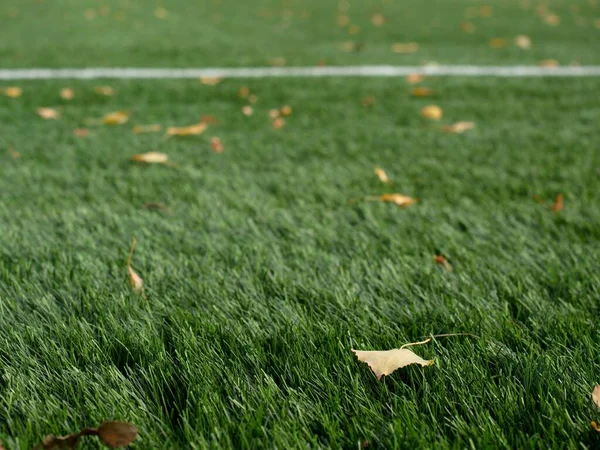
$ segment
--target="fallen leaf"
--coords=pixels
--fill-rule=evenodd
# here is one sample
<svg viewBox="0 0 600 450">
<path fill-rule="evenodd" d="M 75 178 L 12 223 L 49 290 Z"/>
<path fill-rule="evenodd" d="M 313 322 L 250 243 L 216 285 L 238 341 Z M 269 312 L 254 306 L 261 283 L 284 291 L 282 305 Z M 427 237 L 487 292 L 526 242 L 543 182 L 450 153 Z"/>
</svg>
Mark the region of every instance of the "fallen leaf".
<svg viewBox="0 0 600 450">
<path fill-rule="evenodd" d="M 21 154 L 17 151 L 10 145 L 9 144 L 7 151 L 12 158 L 15 159 L 19 159 L 21 156 Z"/>
<path fill-rule="evenodd" d="M 163 164 L 168 161 L 168 157 L 166 154 L 158 152 L 148 152 L 141 154 L 136 154 L 131 157 L 131 161 L 144 163 L 151 164 Z"/>
<path fill-rule="evenodd" d="M 361 101 L 362 106 L 367 107 L 369 107 L 375 104 L 376 100 L 375 96 L 371 95 L 368 96 L 363 98 Z"/>
<path fill-rule="evenodd" d="M 243 98 L 247 98 L 250 93 L 250 91 L 248 87 L 244 86 L 239 88 L 238 93 L 239 97 Z"/>
<path fill-rule="evenodd" d="M 339 44 L 339 48 L 343 51 L 348 53 L 353 52 L 357 52 L 362 48 L 362 44 L 358 43 L 354 41 L 345 41 Z"/>
<path fill-rule="evenodd" d="M 137 125 L 133 127 L 132 131 L 134 134 L 151 133 L 157 132 L 161 131 L 162 127 L 160 124 L 155 124 L 151 125 Z"/>
<path fill-rule="evenodd" d="M 531 40 L 528 36 L 524 35 L 520 35 L 516 37 L 514 41 L 516 46 L 522 49 L 529 49 L 531 46 Z"/>
<path fill-rule="evenodd" d="M 130 286 L 135 293 L 144 296 L 144 284 L 142 279 L 133 269 L 131 265 L 132 256 L 137 242 L 134 236 L 131 246 L 127 261 L 127 266 Z"/>
<path fill-rule="evenodd" d="M 73 130 L 73 135 L 77 137 L 85 137 L 89 135 L 89 130 L 84 128 L 77 128 Z"/>
<path fill-rule="evenodd" d="M 218 84 L 222 82 L 224 78 L 218 77 L 201 77 L 200 80 L 201 84 L 213 86 Z"/>
<path fill-rule="evenodd" d="M 471 34 L 472 33 L 475 31 L 475 26 L 470 22 L 462 22 L 460 26 L 460 27 L 463 32 Z"/>
<path fill-rule="evenodd" d="M 282 117 L 278 117 L 274 119 L 272 123 L 272 127 L 275 129 L 280 129 L 284 127 L 285 123 L 285 119 L 282 118 Z"/>
<path fill-rule="evenodd" d="M 429 88 L 421 87 L 414 87 L 411 92 L 412 96 L 419 97 L 427 97 L 433 95 L 433 90 Z"/>
<path fill-rule="evenodd" d="M 273 58 L 269 58 L 269 61 L 271 65 L 277 67 L 281 67 L 286 65 L 286 59 L 282 57 L 275 57 Z"/>
<path fill-rule="evenodd" d="M 409 53 L 413 53 L 417 51 L 419 47 L 418 43 L 413 42 L 409 42 L 407 43 L 394 43 L 391 48 L 393 53 L 404 54 Z"/>
<path fill-rule="evenodd" d="M 551 209 L 554 213 L 562 211 L 564 207 L 564 198 L 562 194 L 558 194 L 556 197 Z M 597 395 L 600 395 L 600 391 L 599 394 Z"/>
<path fill-rule="evenodd" d="M 418 364 L 422 366 L 429 366 L 435 363 L 433 360 L 425 360 L 410 350 L 403 348 L 409 345 L 421 344 L 431 341 L 428 339 L 420 343 L 408 344 L 398 349 L 383 351 L 370 351 L 356 350 L 352 349 L 359 361 L 367 363 L 379 381 L 385 375 L 389 375 L 398 369 L 414 364 Z"/>
<path fill-rule="evenodd" d="M 253 111 L 254 112 L 252 107 L 248 105 L 247 105 L 242 108 L 242 112 L 245 116 L 249 116 L 253 115 Z"/>
<path fill-rule="evenodd" d="M 71 450 L 76 448 L 80 435 L 79 433 L 65 436 L 59 436 L 49 435 L 45 436 L 41 444 L 36 445 L 33 449 L 41 448 L 45 450 L 52 450 L 56 448 L 62 449 L 66 448 Z"/>
<path fill-rule="evenodd" d="M 104 116 L 101 121 L 105 125 L 113 126 L 123 124 L 127 122 L 129 118 L 129 112 L 125 111 L 115 111 L 117 112 L 110 113 Z"/>
<path fill-rule="evenodd" d="M 8 87 L 4 89 L 4 91 L 5 95 L 11 98 L 16 98 L 21 96 L 23 92 L 21 88 L 19 87 Z"/>
<path fill-rule="evenodd" d="M 443 115 L 443 111 L 439 106 L 435 105 L 429 105 L 422 108 L 421 112 L 421 116 L 426 119 L 431 120 L 439 120 L 441 119 Z"/>
<path fill-rule="evenodd" d="M 559 63 L 557 60 L 553 59 L 546 59 L 539 61 L 538 64 L 539 67 L 550 68 L 554 68 L 559 67 Z"/>
<path fill-rule="evenodd" d="M 379 27 L 384 25 L 385 23 L 385 17 L 383 14 L 379 13 L 373 13 L 371 17 L 371 23 L 375 26 Z"/>
<path fill-rule="evenodd" d="M 417 73 L 411 73 L 413 74 L 409 74 L 406 78 L 406 81 L 410 84 L 417 84 L 423 81 L 425 77 L 421 74 Z"/>
<path fill-rule="evenodd" d="M 489 46 L 496 49 L 505 47 L 508 45 L 508 41 L 506 39 L 502 38 L 494 38 L 489 41 Z"/>
<path fill-rule="evenodd" d="M 113 96 L 114 94 L 114 90 L 112 87 L 108 86 L 99 86 L 94 88 L 94 90 L 97 94 L 105 96 Z"/>
<path fill-rule="evenodd" d="M 590 424 L 593 429 L 597 432 L 600 432 L 600 428 L 596 422 L 595 421 L 591 421 Z"/>
<path fill-rule="evenodd" d="M 547 24 L 552 26 L 556 26 L 560 24 L 560 18 L 557 14 L 549 13 L 543 16 L 543 21 Z"/>
<path fill-rule="evenodd" d="M 254 104 L 256 104 L 258 101 L 258 97 L 256 95 L 252 94 L 248 96 L 248 99 L 249 103 Z"/>
<path fill-rule="evenodd" d="M 493 13 L 493 8 L 490 6 L 486 6 L 481 6 L 479 9 L 479 15 L 482 17 L 491 17 Z"/>
<path fill-rule="evenodd" d="M 70 88 L 63 88 L 60 92 L 60 97 L 64 100 L 70 100 L 74 98 L 74 91 Z"/>
<path fill-rule="evenodd" d="M 201 123 L 204 123 L 208 125 L 211 124 L 211 125 L 215 125 L 219 124 L 219 120 L 215 117 L 207 114 L 208 115 L 203 115 L 200 120 Z"/>
<path fill-rule="evenodd" d="M 211 146 L 214 152 L 217 153 L 221 153 L 224 151 L 224 147 L 219 137 L 212 137 L 211 140 Z"/>
<path fill-rule="evenodd" d="M 60 113 L 57 109 L 42 107 L 36 108 L 36 112 L 42 119 L 46 120 L 57 119 L 60 117 Z"/>
<path fill-rule="evenodd" d="M 474 129 L 476 125 L 475 124 L 474 122 L 462 121 L 453 124 L 444 126 L 443 129 L 446 132 L 450 133 L 459 134 L 463 133 L 468 130 Z"/>
<path fill-rule="evenodd" d="M 154 15 L 155 17 L 160 19 L 164 19 L 167 17 L 168 13 L 168 12 L 165 8 L 161 7 L 154 9 Z"/>
<path fill-rule="evenodd" d="M 353 24 L 349 26 L 348 29 L 349 34 L 354 35 L 359 34 L 361 29 L 361 28 L 359 25 Z"/>
<path fill-rule="evenodd" d="M 593 402 L 599 407 L 600 407 L 600 385 L 596 385 L 593 390 L 591 395 L 592 397 Z"/>
<path fill-rule="evenodd" d="M 395 193 L 393 194 L 384 194 L 380 196 L 373 196 L 365 197 L 365 201 L 373 201 L 390 202 L 402 207 L 407 207 L 417 202 L 417 199 L 400 194 Z"/>
<path fill-rule="evenodd" d="M 205 131 L 207 127 L 206 123 L 201 122 L 197 124 L 184 127 L 171 127 L 167 128 L 166 133 L 169 136 L 189 136 L 200 135 Z"/>
<path fill-rule="evenodd" d="M 286 105 L 285 105 L 281 107 L 280 110 L 281 115 L 286 117 L 291 115 L 292 113 L 292 109 L 290 106 Z"/>
<path fill-rule="evenodd" d="M 138 437 L 138 430 L 133 424 L 122 422 L 113 421 L 103 423 L 98 427 L 97 432 L 99 438 L 104 444 L 112 448 L 125 447 L 132 443 Z"/>
<path fill-rule="evenodd" d="M 147 202 L 142 205 L 144 209 L 153 210 L 160 210 L 169 211 L 169 207 L 165 204 L 158 202 Z"/>
<path fill-rule="evenodd" d="M 350 22 L 350 18 L 346 15 L 338 15 L 337 20 L 337 24 L 339 25 L 337 26 L 344 27 L 348 26 Z"/>
<path fill-rule="evenodd" d="M 442 267 L 447 271 L 450 272 L 453 270 L 451 265 L 444 256 L 440 255 L 435 255 L 434 258 L 434 262 Z"/>
<path fill-rule="evenodd" d="M 277 109 L 271 109 L 268 113 L 269 118 L 273 120 L 279 117 L 280 115 L 280 111 Z"/>
<path fill-rule="evenodd" d="M 96 18 L 97 14 L 96 10 L 95 9 L 89 8 L 90 9 L 86 9 L 84 13 L 84 17 L 88 20 L 92 20 Z"/>
<path fill-rule="evenodd" d="M 390 180 L 384 169 L 383 169 L 379 167 L 375 168 L 375 173 L 381 182 L 386 183 L 390 183 Z"/>
</svg>

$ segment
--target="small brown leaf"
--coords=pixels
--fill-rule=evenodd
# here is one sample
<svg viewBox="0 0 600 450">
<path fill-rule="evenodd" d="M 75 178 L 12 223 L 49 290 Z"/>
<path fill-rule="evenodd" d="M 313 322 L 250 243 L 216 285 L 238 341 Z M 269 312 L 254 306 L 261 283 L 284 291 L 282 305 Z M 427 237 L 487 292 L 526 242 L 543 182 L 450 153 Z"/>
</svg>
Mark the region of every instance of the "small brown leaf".
<svg viewBox="0 0 600 450">
<path fill-rule="evenodd" d="M 200 122 L 209 125 L 215 125 L 219 124 L 219 120 L 215 117 L 211 115 L 207 114 L 201 117 Z"/>
<path fill-rule="evenodd" d="M 515 38 L 514 42 L 516 46 L 522 49 L 530 49 L 531 47 L 531 40 L 528 36 L 524 35 L 520 35 Z"/>
<path fill-rule="evenodd" d="M 489 46 L 494 49 L 506 47 L 508 45 L 508 41 L 506 39 L 502 38 L 494 38 L 489 41 Z"/>
<path fill-rule="evenodd" d="M 217 153 L 221 153 L 224 151 L 224 147 L 219 137 L 212 137 L 211 140 L 211 146 L 214 152 Z"/>
<path fill-rule="evenodd" d="M 493 13 L 493 8 L 490 6 L 486 6 L 481 6 L 479 9 L 479 15 L 482 17 L 491 17 Z"/>
<path fill-rule="evenodd" d="M 424 76 L 418 73 L 412 73 L 407 76 L 406 79 L 409 84 L 417 84 L 423 81 L 425 78 Z"/>
<path fill-rule="evenodd" d="M 89 130 L 84 128 L 75 128 L 73 131 L 73 135 L 77 137 L 85 137 L 89 135 Z"/>
<path fill-rule="evenodd" d="M 418 51 L 419 47 L 418 43 L 414 42 L 409 42 L 405 43 L 393 43 L 391 49 L 393 53 L 403 54 L 412 53 Z"/>
<path fill-rule="evenodd" d="M 167 128 L 166 134 L 169 136 L 187 136 L 200 135 L 205 131 L 207 127 L 206 123 L 201 122 L 197 124 L 184 127 L 171 127 Z"/>
<path fill-rule="evenodd" d="M 60 113 L 58 110 L 51 108 L 44 107 L 40 107 L 36 109 L 37 114 L 43 119 L 46 120 L 58 119 L 60 117 Z"/>
<path fill-rule="evenodd" d="M 21 96 L 23 92 L 21 88 L 19 87 L 8 87 L 4 89 L 4 91 L 5 95 L 11 98 L 17 98 Z"/>
<path fill-rule="evenodd" d="M 127 266 L 130 286 L 135 293 L 144 296 L 144 284 L 142 278 L 132 269 L 131 262 L 133 254 L 136 244 L 136 240 L 137 239 L 133 238 L 132 243 L 128 257 L 127 262 Z"/>
<path fill-rule="evenodd" d="M 134 134 L 151 133 L 157 132 L 161 131 L 162 127 L 160 124 L 155 124 L 151 125 L 137 125 L 133 127 L 132 131 Z"/>
<path fill-rule="evenodd" d="M 435 105 L 429 105 L 422 108 L 421 112 L 421 116 L 426 119 L 431 120 L 439 120 L 441 119 L 443 115 L 443 111 L 439 106 Z"/>
<path fill-rule="evenodd" d="M 442 267 L 447 271 L 450 272 L 453 270 L 451 265 L 444 256 L 440 255 L 435 255 L 434 258 L 434 262 Z"/>
<path fill-rule="evenodd" d="M 143 208 L 145 209 L 152 210 L 157 210 L 170 211 L 169 207 L 165 204 L 158 202 L 147 202 L 143 204 Z"/>
<path fill-rule="evenodd" d="M 556 213 L 562 211 L 564 207 L 564 198 L 562 194 L 558 194 L 556 197 L 554 202 L 551 208 L 552 211 Z"/>
<path fill-rule="evenodd" d="M 600 432 L 600 427 L 598 425 L 595 421 L 591 421 L 590 424 L 593 429 L 597 432 Z"/>
<path fill-rule="evenodd" d="M 64 100 L 70 100 L 74 98 L 74 91 L 70 88 L 63 88 L 60 92 L 60 97 Z"/>
<path fill-rule="evenodd" d="M 280 110 L 281 116 L 285 116 L 283 117 L 290 116 L 292 113 L 292 109 L 290 106 L 286 105 L 285 105 L 280 108 Z"/>
<path fill-rule="evenodd" d="M 434 364 L 434 360 L 425 360 L 410 350 L 406 349 L 406 345 L 398 349 L 383 351 L 365 351 L 352 349 L 359 361 L 367 363 L 379 381 L 385 375 L 389 375 L 398 369 L 413 364 L 418 364 L 422 366 L 428 366 Z M 420 343 L 408 344 L 407 345 L 421 344 L 431 341 L 429 339 Z"/>
<path fill-rule="evenodd" d="M 361 101 L 362 106 L 367 107 L 369 107 L 375 104 L 376 100 L 375 96 L 371 95 L 364 97 Z"/>
<path fill-rule="evenodd" d="M 129 118 L 129 112 L 125 111 L 119 111 L 111 113 L 105 115 L 102 119 L 102 124 L 112 126 L 123 124 L 127 122 Z"/>
<path fill-rule="evenodd" d="M 411 92 L 412 96 L 419 97 L 428 97 L 433 95 L 433 90 L 429 88 L 421 87 L 414 87 Z"/>
<path fill-rule="evenodd" d="M 256 104 L 258 101 L 258 97 L 256 95 L 252 94 L 248 96 L 248 99 L 249 103 L 254 104 Z"/>
<path fill-rule="evenodd" d="M 96 94 L 106 96 L 113 96 L 115 92 L 113 88 L 109 86 L 99 86 L 94 88 L 94 90 Z"/>
<path fill-rule="evenodd" d="M 163 164 L 168 161 L 168 157 L 166 154 L 158 152 L 149 152 L 141 154 L 136 154 L 131 157 L 131 160 L 135 162 L 140 162 L 150 164 Z"/>
<path fill-rule="evenodd" d="M 116 448 L 128 446 L 130 444 L 138 437 L 138 429 L 132 424 L 123 422 L 113 421 L 111 422 L 105 422 L 100 425 L 98 429 L 98 436 L 104 444 L 112 448 Z"/>
<path fill-rule="evenodd" d="M 45 436 L 41 444 L 36 445 L 33 449 L 41 448 L 45 450 L 52 450 L 56 448 L 63 449 L 68 448 L 66 449 L 72 450 L 76 448 L 80 435 L 79 433 L 75 434 L 71 434 L 66 436 L 59 436 L 49 435 Z"/>
<path fill-rule="evenodd" d="M 559 67 L 559 62 L 555 59 L 545 59 L 540 61 L 539 60 L 538 65 L 539 67 L 550 68 L 554 68 Z"/>
<path fill-rule="evenodd" d="M 475 31 L 475 26 L 470 22 L 462 22 L 460 26 L 460 27 L 463 32 L 471 34 L 472 33 Z"/>
<path fill-rule="evenodd" d="M 378 167 L 376 168 L 375 169 L 375 173 L 381 182 L 386 183 L 390 183 L 391 181 L 386 173 L 383 168 Z"/>
<path fill-rule="evenodd" d="M 464 133 L 464 132 L 475 128 L 475 122 L 461 121 L 455 123 L 451 125 L 447 125 L 441 128 L 447 133 L 460 134 Z"/>
<path fill-rule="evenodd" d="M 385 23 L 385 17 L 383 14 L 379 13 L 373 13 L 371 17 L 371 23 L 375 26 L 379 27 L 384 25 Z"/>
<path fill-rule="evenodd" d="M 246 98 L 249 96 L 250 92 L 249 88 L 245 86 L 241 87 L 240 87 L 238 91 L 238 94 L 240 98 Z"/>
<path fill-rule="evenodd" d="M 272 127 L 275 129 L 280 129 L 284 127 L 285 125 L 285 119 L 284 119 L 281 117 L 276 117 L 272 122 Z"/>
<path fill-rule="evenodd" d="M 248 105 L 247 105 L 242 108 L 242 113 L 246 116 L 252 116 L 254 111 L 253 110 L 252 106 Z"/>
<path fill-rule="evenodd" d="M 222 82 L 224 78 L 218 77 L 201 77 L 200 80 L 201 84 L 213 86 L 218 84 Z"/>
</svg>

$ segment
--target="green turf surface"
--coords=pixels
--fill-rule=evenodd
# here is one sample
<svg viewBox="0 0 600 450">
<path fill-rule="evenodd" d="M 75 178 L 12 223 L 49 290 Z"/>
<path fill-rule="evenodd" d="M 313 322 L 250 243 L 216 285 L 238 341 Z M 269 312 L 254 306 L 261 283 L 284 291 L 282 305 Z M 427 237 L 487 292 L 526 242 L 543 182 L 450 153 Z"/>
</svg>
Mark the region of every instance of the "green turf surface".
<svg viewBox="0 0 600 450">
<path fill-rule="evenodd" d="M 77 67 L 94 66 L 185 67 L 270 65 L 273 58 L 284 58 L 287 65 L 346 64 L 420 64 L 434 61 L 445 64 L 534 64 L 544 59 L 556 59 L 562 64 L 600 64 L 600 3 L 596 0 L 499 0 L 484 2 L 477 0 L 414 0 L 392 1 L 370 0 L 289 0 L 285 1 L 263 0 L 170 0 L 162 3 L 168 14 L 161 20 L 153 15 L 162 2 L 147 0 L 4 0 L 0 5 L 0 67 Z M 392 54 L 391 45 L 396 42 L 417 42 L 421 48 L 414 54 Z M 532 38 L 532 48 L 524 51 L 511 43 L 521 33 Z M 350 34 L 348 26 L 342 28 L 336 23 L 340 15 L 348 16 L 349 25 L 360 25 L 360 34 Z M 510 46 L 491 50 L 488 42 L 494 38 L 508 39 Z M 370 22 L 374 13 L 382 14 L 386 20 L 385 26 L 377 27 Z M 347 53 L 339 47 L 349 41 L 358 44 L 360 51 Z M 554 13 L 561 21 L 557 26 L 548 25 L 542 18 Z M 460 29 L 462 22 L 470 22 L 475 28 L 471 35 Z M 492 6 L 491 17 L 481 17 L 481 6 Z"/>
<path fill-rule="evenodd" d="M 312 447 L 355 448 L 366 439 L 373 448 L 580 448 L 600 445 L 588 422 L 600 419 L 589 398 L 598 378 L 599 300 L 600 92 L 597 79 L 513 80 L 456 78 L 426 81 L 438 93 L 434 99 L 411 99 L 405 80 L 227 80 L 212 88 L 194 81 L 112 82 L 117 94 L 109 99 L 93 94 L 94 83 L 22 83 L 22 98 L 0 97 L 0 412 L 0 439 L 10 448 L 28 448 L 47 433 L 64 434 L 110 419 L 133 421 L 141 430 L 136 448 L 301 448 Z M 442 338 L 415 351 L 437 362 L 433 367 L 404 369 L 378 382 L 350 349 L 391 349 L 430 334 L 472 332 L 482 338 Z M 205 114 L 212 114 L 222 121 L 198 138 L 164 140 L 161 135 L 132 135 L 132 124 L 187 125 Z M 421 106 L 435 102 L 445 109 L 444 123 L 473 119 L 478 127 L 462 135 L 447 135 L 418 117 Z M 90 119 L 121 108 L 133 111 L 129 125 L 91 128 L 88 138 L 74 138 L 72 131 Z M 133 265 L 147 284 L 147 300 L 131 294 L 126 278 L 125 260 L 132 236 L 139 239 Z M 407 209 L 380 203 L 348 203 L 348 199 L 396 191 L 422 199 Z M 132 154 L 153 150 L 164 151 L 178 167 L 139 167 L 127 161 Z M 253 117 L 243 117 L 237 91 L 245 83 L 259 98 Z M 266 112 L 287 103 L 295 109 L 282 130 L 271 129 Z M 61 105 L 62 119 L 42 122 L 34 108 Z M 432 263 L 436 252 L 446 255 L 455 268 L 448 274 Z M 395 184 L 386 188 L 372 173 L 377 164 L 385 168 Z M 565 210 L 554 215 L 548 207 L 557 192 L 565 195 Z M 172 213 L 146 211 L 141 206 L 150 201 L 167 203 Z M 69 84 L 77 96 L 69 103 L 60 101 L 58 91 Z M 210 150 L 210 136 L 220 136 L 226 151 L 217 155 Z M 377 103 L 366 109 L 360 99 L 373 94 Z M 533 195 L 540 195 L 548 204 L 537 204 Z M 14 160 L 7 148 L 21 153 Z"/>
</svg>

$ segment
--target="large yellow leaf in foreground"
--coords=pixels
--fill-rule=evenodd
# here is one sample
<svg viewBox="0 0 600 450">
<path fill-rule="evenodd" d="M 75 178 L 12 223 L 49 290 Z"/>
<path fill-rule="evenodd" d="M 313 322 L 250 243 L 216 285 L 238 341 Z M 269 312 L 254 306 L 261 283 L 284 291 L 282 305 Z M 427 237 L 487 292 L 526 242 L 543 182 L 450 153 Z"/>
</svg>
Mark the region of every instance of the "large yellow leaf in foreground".
<svg viewBox="0 0 600 450">
<path fill-rule="evenodd" d="M 413 364 L 418 364 L 422 366 L 428 366 L 434 364 L 434 360 L 425 360 L 410 350 L 403 348 L 384 351 L 372 351 L 352 350 L 356 355 L 359 361 L 367 363 L 376 376 L 379 381 L 383 375 L 389 375 L 398 369 Z"/>
</svg>

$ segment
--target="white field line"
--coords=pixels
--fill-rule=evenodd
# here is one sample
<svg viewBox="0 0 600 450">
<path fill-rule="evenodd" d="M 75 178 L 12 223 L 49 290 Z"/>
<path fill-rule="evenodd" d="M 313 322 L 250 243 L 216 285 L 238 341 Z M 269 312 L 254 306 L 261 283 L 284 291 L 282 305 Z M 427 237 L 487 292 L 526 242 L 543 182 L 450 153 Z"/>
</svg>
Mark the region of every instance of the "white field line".
<svg viewBox="0 0 600 450">
<path fill-rule="evenodd" d="M 464 65 L 414 66 L 398 66 L 382 65 L 380 66 L 340 66 L 318 67 L 272 67 L 238 68 L 95 68 L 78 69 L 74 68 L 58 69 L 0 69 L 0 80 L 28 80 L 73 79 L 189 79 L 204 77 L 242 78 L 297 77 L 399 77 L 414 73 L 433 76 L 508 77 L 600 77 L 600 66 L 574 66 L 551 68 L 532 66 L 486 66 Z"/>
</svg>

